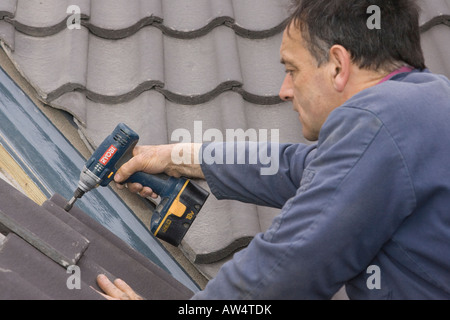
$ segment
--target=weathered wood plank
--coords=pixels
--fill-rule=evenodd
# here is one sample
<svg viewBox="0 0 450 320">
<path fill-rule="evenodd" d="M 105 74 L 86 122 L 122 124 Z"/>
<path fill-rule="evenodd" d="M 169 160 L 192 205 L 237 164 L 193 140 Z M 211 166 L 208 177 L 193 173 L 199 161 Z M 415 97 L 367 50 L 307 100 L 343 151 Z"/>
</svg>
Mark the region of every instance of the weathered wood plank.
<svg viewBox="0 0 450 320">
<path fill-rule="evenodd" d="M 41 205 L 48 199 L 44 194 L 36 185 L 32 180 L 25 172 L 16 162 L 0 143 L 0 177 L 15 187 L 35 202 L 40 205 Z"/>
</svg>

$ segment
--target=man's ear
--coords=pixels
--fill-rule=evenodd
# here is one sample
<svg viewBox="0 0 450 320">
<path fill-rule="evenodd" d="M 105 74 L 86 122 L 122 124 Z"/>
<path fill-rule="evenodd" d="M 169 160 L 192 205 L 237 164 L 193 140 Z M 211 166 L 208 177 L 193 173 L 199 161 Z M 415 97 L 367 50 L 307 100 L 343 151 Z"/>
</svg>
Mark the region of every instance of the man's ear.
<svg viewBox="0 0 450 320">
<path fill-rule="evenodd" d="M 342 92 L 345 88 L 348 82 L 350 76 L 351 68 L 351 58 L 350 54 L 343 46 L 339 45 L 335 45 L 331 47 L 329 56 L 332 80 L 334 86 L 337 91 Z"/>
</svg>

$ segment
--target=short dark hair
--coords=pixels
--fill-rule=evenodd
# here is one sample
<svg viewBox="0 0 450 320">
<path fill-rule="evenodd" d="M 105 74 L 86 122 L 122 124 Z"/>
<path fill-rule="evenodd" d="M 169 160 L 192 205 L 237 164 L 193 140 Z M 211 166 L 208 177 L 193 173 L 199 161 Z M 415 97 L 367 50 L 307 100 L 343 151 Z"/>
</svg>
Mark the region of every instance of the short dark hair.
<svg viewBox="0 0 450 320">
<path fill-rule="evenodd" d="M 426 68 L 420 40 L 419 13 L 419 8 L 413 0 L 294 0 L 292 13 L 287 26 L 294 25 L 300 29 L 302 36 L 308 45 L 308 49 L 317 61 L 319 66 L 329 60 L 329 50 L 333 45 L 338 44 L 346 48 L 351 54 L 353 63 L 357 64 L 361 68 L 375 70 L 390 70 L 404 63 L 421 70 Z M 371 15 L 368 12 L 368 8 L 373 5 L 377 5 L 381 12 L 381 29 L 369 28 L 367 22 Z"/>
</svg>

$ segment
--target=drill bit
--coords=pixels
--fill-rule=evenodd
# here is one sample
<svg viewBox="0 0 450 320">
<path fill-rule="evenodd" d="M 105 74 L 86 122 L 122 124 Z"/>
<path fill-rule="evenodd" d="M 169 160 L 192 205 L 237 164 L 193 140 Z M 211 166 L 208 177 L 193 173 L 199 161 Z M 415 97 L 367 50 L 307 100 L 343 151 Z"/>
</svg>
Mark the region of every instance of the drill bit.
<svg viewBox="0 0 450 320">
<path fill-rule="evenodd" d="M 78 189 L 74 192 L 74 196 L 71 199 L 66 205 L 64 208 L 65 211 L 69 212 L 72 208 L 77 199 L 81 198 L 84 194 L 86 192 L 79 188 L 76 188 Z"/>
<path fill-rule="evenodd" d="M 75 196 L 74 197 L 73 196 L 69 202 L 68 202 L 64 208 L 65 211 L 69 212 L 72 208 L 77 199 Z"/>
</svg>

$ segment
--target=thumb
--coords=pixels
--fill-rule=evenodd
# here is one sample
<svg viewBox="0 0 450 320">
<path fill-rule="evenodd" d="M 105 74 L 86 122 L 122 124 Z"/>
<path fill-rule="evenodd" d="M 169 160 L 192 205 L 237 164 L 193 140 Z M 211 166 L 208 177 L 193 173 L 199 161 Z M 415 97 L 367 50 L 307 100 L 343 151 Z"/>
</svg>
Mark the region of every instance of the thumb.
<svg viewBox="0 0 450 320">
<path fill-rule="evenodd" d="M 126 181 L 130 176 L 136 172 L 141 171 L 142 171 L 143 167 L 139 157 L 136 156 L 140 153 L 140 151 L 139 147 L 135 147 L 133 151 L 133 157 L 119 168 L 115 175 L 114 180 L 117 183 L 122 183 Z"/>
<path fill-rule="evenodd" d="M 114 177 L 114 181 L 117 183 L 122 183 L 126 181 L 132 174 L 138 171 L 141 171 L 137 168 L 139 168 L 137 161 L 133 158 L 126 163 L 122 165 L 116 173 Z"/>
</svg>

